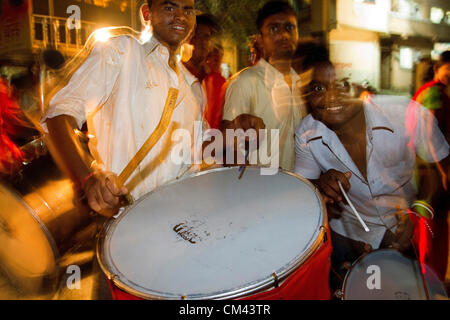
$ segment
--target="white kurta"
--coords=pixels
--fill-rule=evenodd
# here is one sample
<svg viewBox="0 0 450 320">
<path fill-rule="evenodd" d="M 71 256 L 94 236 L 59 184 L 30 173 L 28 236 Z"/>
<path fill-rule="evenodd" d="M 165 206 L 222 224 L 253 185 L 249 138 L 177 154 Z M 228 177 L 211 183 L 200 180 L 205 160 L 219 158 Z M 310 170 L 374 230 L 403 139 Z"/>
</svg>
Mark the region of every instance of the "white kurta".
<svg viewBox="0 0 450 320">
<path fill-rule="evenodd" d="M 179 75 L 168 66 L 169 54 L 168 49 L 162 45 L 153 37 L 143 45 L 131 36 L 117 36 L 104 43 L 97 42 L 89 56 L 74 74 L 68 84 L 51 99 L 49 109 L 42 121 L 63 114 L 73 116 L 80 127 L 86 121 L 89 133 L 92 137 L 89 143 L 90 150 L 96 160 L 104 164 L 105 169 L 119 174 L 147 139 L 159 123 L 170 86 L 179 90 L 176 107 L 168 129 L 128 181 L 126 185 L 136 200 L 156 187 L 172 180 L 186 171 L 189 165 L 185 164 L 177 164 L 171 161 L 171 150 L 176 142 L 172 142 L 172 133 L 177 129 L 184 129 L 191 133 L 192 141 L 201 137 L 194 137 L 194 121 L 201 121 L 201 109 L 192 89 L 197 80 L 179 63 Z"/>
</svg>

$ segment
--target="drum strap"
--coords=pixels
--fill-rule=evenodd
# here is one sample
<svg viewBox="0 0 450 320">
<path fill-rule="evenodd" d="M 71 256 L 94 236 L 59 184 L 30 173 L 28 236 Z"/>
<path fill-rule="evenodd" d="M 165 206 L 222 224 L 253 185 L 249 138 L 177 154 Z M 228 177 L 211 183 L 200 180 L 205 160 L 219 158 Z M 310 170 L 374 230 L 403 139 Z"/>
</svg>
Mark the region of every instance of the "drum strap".
<svg viewBox="0 0 450 320">
<path fill-rule="evenodd" d="M 165 104 L 163 112 L 159 123 L 153 132 L 133 158 L 129 162 L 125 169 L 120 173 L 119 178 L 120 185 L 124 185 L 125 183 L 138 166 L 159 140 L 168 128 L 175 106 L 178 96 L 179 90 L 174 88 L 170 88 L 168 94 Z"/>
</svg>

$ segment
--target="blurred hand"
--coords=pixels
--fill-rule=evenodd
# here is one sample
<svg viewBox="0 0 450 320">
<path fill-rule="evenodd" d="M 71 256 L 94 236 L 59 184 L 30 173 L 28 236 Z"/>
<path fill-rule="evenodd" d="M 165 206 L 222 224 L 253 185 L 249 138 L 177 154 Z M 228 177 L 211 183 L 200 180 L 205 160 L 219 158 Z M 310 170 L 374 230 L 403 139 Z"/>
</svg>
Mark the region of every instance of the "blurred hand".
<svg viewBox="0 0 450 320">
<path fill-rule="evenodd" d="M 406 215 L 402 215 L 402 216 L 396 231 L 394 235 L 394 240 L 392 244 L 393 248 L 394 248 L 402 252 L 406 251 L 410 246 L 411 245 L 411 241 L 414 231 L 414 226 L 410 218 L 409 219 L 409 215 L 405 214 Z"/>
<path fill-rule="evenodd" d="M 233 129 L 235 130 L 242 129 L 246 134 L 248 129 L 254 130 L 255 135 L 248 133 L 245 137 L 245 151 L 250 149 L 250 141 L 254 141 L 256 138 L 256 146 L 255 144 L 256 149 L 259 149 L 260 138 L 260 134 L 259 130 L 266 128 L 264 121 L 260 118 L 253 115 L 247 114 L 241 114 L 233 120 Z M 235 148 L 239 147 L 236 139 L 235 141 Z M 254 137 L 254 139 L 251 138 Z"/>
<path fill-rule="evenodd" d="M 247 129 L 255 129 L 258 135 L 260 129 L 265 129 L 266 127 L 263 120 L 260 118 L 253 115 L 247 114 L 241 114 L 233 120 L 233 126 L 235 130 L 238 129 L 242 129 L 245 131 L 249 130 Z"/>
<path fill-rule="evenodd" d="M 110 218 L 116 214 L 120 208 L 120 198 L 128 194 L 128 190 L 119 184 L 118 178 L 113 172 L 98 171 L 93 175 L 91 176 L 85 181 L 83 190 L 86 196 L 90 208 L 96 212 L 108 218 Z"/>
<path fill-rule="evenodd" d="M 342 201 L 343 197 L 338 184 L 338 181 L 340 181 L 343 187 L 346 192 L 350 190 L 350 185 L 349 180 L 351 176 L 351 172 L 342 173 L 342 172 L 332 169 L 321 175 L 318 181 L 318 186 L 324 197 L 325 204 L 333 204 Z"/>
</svg>

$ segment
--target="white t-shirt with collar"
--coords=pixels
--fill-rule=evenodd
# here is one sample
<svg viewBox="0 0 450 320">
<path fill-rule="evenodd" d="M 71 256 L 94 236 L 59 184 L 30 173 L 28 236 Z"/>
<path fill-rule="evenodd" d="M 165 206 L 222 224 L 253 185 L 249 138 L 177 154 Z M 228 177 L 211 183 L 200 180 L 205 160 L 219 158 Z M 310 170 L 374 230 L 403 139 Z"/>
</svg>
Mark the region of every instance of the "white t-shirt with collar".
<svg viewBox="0 0 450 320">
<path fill-rule="evenodd" d="M 189 73 L 182 64 L 178 62 L 179 74 L 168 66 L 169 52 L 167 48 L 159 43 L 155 36 L 143 44 L 131 36 L 122 35 L 110 39 L 106 42 L 97 42 L 88 57 L 73 75 L 68 84 L 52 97 L 49 108 L 42 120 L 45 129 L 45 120 L 63 114 L 73 116 L 76 120 L 79 127 L 86 121 L 91 138 L 89 144 L 91 152 L 96 160 L 104 165 L 105 170 L 120 173 L 158 125 L 163 111 L 169 88 L 177 88 L 179 92 L 176 107 L 168 129 L 132 175 L 126 184 L 135 200 L 158 186 L 175 179 L 190 167 L 185 164 L 175 164 L 171 159 L 171 150 L 176 142 L 172 142 L 172 133 L 177 129 L 184 129 L 191 133 L 192 143 L 201 137 L 194 137 L 194 121 L 201 121 L 201 111 L 198 100 L 193 93 L 192 88 L 198 80 Z"/>
<path fill-rule="evenodd" d="M 350 199 L 371 231 L 366 233 L 348 205 L 341 203 L 343 211 L 341 218 L 329 221 L 334 231 L 349 238 L 371 244 L 373 248 L 378 248 L 385 232 L 389 227 L 393 232 L 397 223 L 396 213 L 400 210 L 405 213 L 412 203 L 416 193 L 412 181 L 416 154 L 428 162 L 440 161 L 449 155 L 449 146 L 438 128 L 434 117 L 428 110 L 406 98 L 387 96 L 376 96 L 364 104 L 364 111 L 366 119 L 367 182 L 362 175 L 335 133 L 319 121 L 308 115 L 296 129 L 296 159 L 295 172 L 309 179 L 318 179 L 321 174 L 333 169 L 342 172 L 353 172 L 350 180 L 351 188 L 348 194 Z M 427 123 L 433 123 L 433 136 L 427 137 Z"/>
<path fill-rule="evenodd" d="M 301 120 L 307 113 L 302 98 L 300 77 L 292 68 L 290 74 L 292 81 L 292 90 L 286 82 L 283 74 L 276 69 L 265 60 L 261 59 L 256 65 L 245 69 L 232 78 L 227 89 L 225 97 L 223 119 L 231 121 L 241 114 L 250 114 L 262 118 L 266 126 L 268 135 L 270 135 L 270 129 L 279 129 L 279 165 L 282 169 L 293 171 L 294 167 L 295 157 L 294 148 L 295 144 L 294 137 L 294 130 Z M 269 156 L 271 148 L 267 143 L 268 139 L 265 139 L 260 149 L 267 150 Z M 249 158 L 252 159 L 252 153 Z"/>
</svg>

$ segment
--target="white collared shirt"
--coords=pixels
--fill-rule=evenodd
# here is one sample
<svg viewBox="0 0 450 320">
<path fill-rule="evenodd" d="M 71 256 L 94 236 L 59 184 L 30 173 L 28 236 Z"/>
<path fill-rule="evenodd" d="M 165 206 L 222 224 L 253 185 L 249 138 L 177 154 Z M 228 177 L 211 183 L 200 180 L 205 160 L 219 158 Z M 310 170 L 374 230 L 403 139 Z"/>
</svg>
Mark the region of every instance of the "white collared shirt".
<svg viewBox="0 0 450 320">
<path fill-rule="evenodd" d="M 238 116 L 242 114 L 250 114 L 262 118 L 267 129 L 278 129 L 280 142 L 279 147 L 279 166 L 284 169 L 293 172 L 295 159 L 295 148 L 294 132 L 295 128 L 307 113 L 301 95 L 301 84 L 300 77 L 292 68 L 290 74 L 292 81 L 292 90 L 285 80 L 284 75 L 262 58 L 255 66 L 245 69 L 232 79 L 226 91 L 224 107 L 224 120 L 232 121 Z M 267 150 L 270 155 L 270 146 L 267 146 L 268 139 L 265 139 L 260 149 Z"/>
<path fill-rule="evenodd" d="M 176 142 L 172 142 L 172 132 L 177 129 L 184 129 L 191 133 L 192 142 L 202 137 L 194 137 L 194 121 L 201 121 L 201 114 L 198 99 L 193 95 L 192 87 L 197 80 L 178 62 L 179 74 L 169 67 L 169 51 L 153 37 L 147 42 L 142 44 L 132 37 L 123 35 L 109 39 L 106 43 L 97 42 L 89 56 L 74 74 L 67 85 L 57 93 L 51 100 L 49 109 L 42 121 L 64 114 L 75 117 L 79 128 L 86 121 L 90 137 L 89 147 L 94 158 L 105 166 L 105 170 L 120 173 L 148 138 L 160 121 L 169 89 L 173 87 L 179 90 L 176 107 L 168 129 L 130 178 L 126 184 L 135 200 L 156 187 L 172 180 L 187 170 L 187 165 L 178 165 L 171 161 L 171 150 Z"/>
<path fill-rule="evenodd" d="M 431 113 L 421 106 L 405 98 L 388 96 L 376 96 L 364 105 L 366 124 L 367 181 L 360 172 L 336 134 L 321 122 L 316 120 L 309 114 L 296 129 L 296 159 L 295 172 L 309 179 L 318 179 L 321 174 L 333 169 L 342 172 L 351 172 L 349 197 L 352 202 L 371 231 L 366 233 L 348 205 L 341 203 L 343 211 L 341 218 L 330 220 L 330 226 L 338 233 L 349 238 L 371 244 L 373 248 L 378 248 L 387 228 L 394 230 L 397 223 L 395 215 L 400 209 L 403 213 L 409 208 L 416 194 L 412 181 L 416 154 L 428 162 L 440 161 L 449 155 L 449 146 L 436 125 L 436 121 Z M 433 135 L 429 141 L 426 134 L 426 124 L 431 119 L 433 123 Z M 430 147 L 434 147 L 436 158 L 431 155 Z"/>
</svg>

